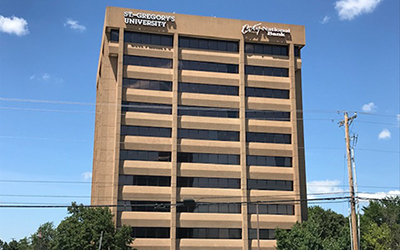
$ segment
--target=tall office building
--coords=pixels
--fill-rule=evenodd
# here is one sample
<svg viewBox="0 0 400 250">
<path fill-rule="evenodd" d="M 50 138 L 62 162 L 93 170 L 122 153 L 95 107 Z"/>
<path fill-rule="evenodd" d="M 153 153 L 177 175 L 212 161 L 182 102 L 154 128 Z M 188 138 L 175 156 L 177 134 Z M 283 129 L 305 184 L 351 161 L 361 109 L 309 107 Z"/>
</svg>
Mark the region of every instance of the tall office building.
<svg viewBox="0 0 400 250">
<path fill-rule="evenodd" d="M 133 228 L 134 246 L 139 250 L 155 249 L 160 250 L 234 250 L 261 249 L 275 249 L 274 228 L 288 229 L 296 222 L 307 218 L 302 110 L 300 49 L 305 45 L 305 31 L 303 26 L 186 15 L 140 10 L 108 7 L 106 11 L 97 78 L 97 101 L 95 131 L 92 198 L 92 205 L 119 205 L 112 208 L 117 226 L 128 225 Z"/>
</svg>

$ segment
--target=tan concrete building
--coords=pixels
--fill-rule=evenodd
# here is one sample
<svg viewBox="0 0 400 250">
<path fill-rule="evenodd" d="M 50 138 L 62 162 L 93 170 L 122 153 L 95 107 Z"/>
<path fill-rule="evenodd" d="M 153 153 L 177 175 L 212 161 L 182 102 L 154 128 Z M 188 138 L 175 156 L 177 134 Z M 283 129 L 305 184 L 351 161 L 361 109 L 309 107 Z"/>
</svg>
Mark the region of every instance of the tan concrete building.
<svg viewBox="0 0 400 250">
<path fill-rule="evenodd" d="M 262 249 L 275 249 L 274 228 L 289 228 L 296 222 L 307 218 L 302 110 L 300 49 L 305 45 L 305 26 L 237 20 L 108 7 L 106 12 L 97 79 L 97 96 L 92 195 L 92 205 L 111 205 L 118 225 L 132 225 L 135 240 L 133 244 L 138 250 L 162 249 L 201 250 L 233 250 Z"/>
</svg>

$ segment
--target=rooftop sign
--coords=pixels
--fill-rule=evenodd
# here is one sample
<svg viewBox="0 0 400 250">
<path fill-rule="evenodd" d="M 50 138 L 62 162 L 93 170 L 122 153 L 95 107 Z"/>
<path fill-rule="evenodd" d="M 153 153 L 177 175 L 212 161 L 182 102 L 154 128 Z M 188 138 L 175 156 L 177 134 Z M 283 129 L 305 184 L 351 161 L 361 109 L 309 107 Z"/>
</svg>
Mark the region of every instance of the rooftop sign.
<svg viewBox="0 0 400 250">
<path fill-rule="evenodd" d="M 259 35 L 260 32 L 265 32 L 267 36 L 281 37 L 285 37 L 286 34 L 290 34 L 290 29 L 284 29 L 272 28 L 266 27 L 261 25 L 261 23 L 259 23 L 252 26 L 245 24 L 242 28 L 242 34 L 244 35 L 248 33 L 254 33 L 258 35 Z"/>
<path fill-rule="evenodd" d="M 146 26 L 161 27 L 166 27 L 167 22 L 175 22 L 175 16 L 169 16 L 156 14 L 142 13 L 136 13 L 136 14 L 131 12 L 125 11 L 124 14 L 124 20 L 125 24 L 129 24 Z"/>
</svg>

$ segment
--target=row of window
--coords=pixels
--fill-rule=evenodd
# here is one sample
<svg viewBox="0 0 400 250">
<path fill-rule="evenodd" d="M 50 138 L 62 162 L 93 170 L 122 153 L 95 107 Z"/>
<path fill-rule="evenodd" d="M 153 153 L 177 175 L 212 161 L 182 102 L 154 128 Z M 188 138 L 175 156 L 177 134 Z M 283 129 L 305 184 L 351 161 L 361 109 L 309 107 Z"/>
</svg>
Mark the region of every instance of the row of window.
<svg viewBox="0 0 400 250">
<path fill-rule="evenodd" d="M 178 203 L 177 208 L 177 213 L 234 213 L 241 214 L 241 203 L 202 203 L 195 205 L 184 206 Z M 170 212 L 171 203 L 166 201 L 134 201 L 118 200 L 118 211 L 154 212 Z M 294 215 L 294 205 L 288 204 L 258 204 L 258 214 L 284 215 Z M 256 204 L 248 204 L 248 214 L 257 214 Z"/>
<path fill-rule="evenodd" d="M 250 75 L 257 75 L 270 76 L 283 77 L 287 77 L 289 76 L 289 72 L 288 68 L 271 67 L 255 66 L 246 65 L 245 68 L 245 74 Z"/>
<path fill-rule="evenodd" d="M 173 36 L 169 35 L 143 33 L 126 31 L 124 33 L 124 42 L 135 43 L 153 45 L 165 46 L 172 47 L 173 45 Z"/>
<path fill-rule="evenodd" d="M 192 116 L 202 116 L 209 117 L 228 118 L 239 118 L 239 110 L 237 109 L 222 108 L 214 107 L 208 107 L 190 106 L 180 105 L 178 108 L 178 115 L 181 116 L 185 115 Z"/>
<path fill-rule="evenodd" d="M 214 85 L 210 84 L 206 84 L 186 83 L 180 82 L 178 86 L 178 91 L 181 92 L 199 93 L 206 94 L 228 95 L 233 95 L 238 96 L 239 94 L 239 87 L 234 86 Z"/>
<path fill-rule="evenodd" d="M 131 236 L 134 238 L 170 238 L 170 228 L 168 227 L 132 227 L 132 231 Z"/>
<path fill-rule="evenodd" d="M 227 95 L 232 95 L 239 96 L 239 87 L 235 86 L 231 86 L 217 85 L 208 84 L 186 83 L 180 82 L 178 86 L 178 92 L 185 92 L 206 94 Z M 167 81 L 147 80 L 141 79 L 123 78 L 123 87 L 127 88 L 142 89 L 152 90 L 167 91 L 172 91 L 172 82 Z M 289 99 L 289 90 L 285 90 L 273 89 L 262 88 L 246 87 L 245 93 L 246 97 L 261 97 L 270 98 L 285 99 Z"/>
<path fill-rule="evenodd" d="M 204 130 L 198 129 L 178 129 L 178 138 L 196 139 L 203 140 L 237 141 L 239 141 L 239 137 L 240 133 L 235 131 Z M 132 136 L 165 137 L 170 138 L 172 129 L 170 128 L 153 127 L 139 126 L 132 126 L 122 125 L 120 135 L 125 136 L 127 135 Z M 250 132 L 246 132 L 246 142 L 273 143 L 291 144 L 291 134 L 262 133 Z M 258 159 L 253 159 L 249 160 L 256 163 L 250 165 L 263 165 L 265 160 L 259 157 Z"/>
<path fill-rule="evenodd" d="M 123 87 L 126 88 L 142 89 L 151 90 L 168 91 L 172 91 L 172 82 L 167 81 L 147 80 L 141 79 L 123 78 Z"/>
<path fill-rule="evenodd" d="M 245 89 L 245 93 L 246 97 L 255 97 L 272 98 L 285 99 L 289 99 L 289 90 L 270 89 L 266 88 L 260 88 L 250 87 L 246 87 Z"/>
<path fill-rule="evenodd" d="M 240 189 L 240 179 L 228 178 L 216 178 L 194 177 L 177 177 L 177 187 L 185 187 L 208 188 L 225 188 Z M 171 186 L 171 176 L 156 176 L 134 175 L 119 175 L 119 185 L 150 186 Z M 259 190 L 272 190 L 289 191 L 293 191 L 293 181 L 277 180 L 248 179 L 247 188 L 250 190 L 254 189 Z"/>
<path fill-rule="evenodd" d="M 286 204 L 259 204 L 258 207 L 258 213 L 261 214 L 265 214 L 284 215 L 294 215 L 294 205 Z M 257 214 L 257 211 L 256 204 L 249 204 L 248 207 L 248 213 L 251 214 Z"/>
<path fill-rule="evenodd" d="M 212 140 L 231 141 L 239 141 L 239 132 L 231 131 L 206 130 L 194 129 L 178 129 L 178 138 L 196 139 L 203 140 Z"/>
<path fill-rule="evenodd" d="M 224 188 L 239 189 L 241 188 L 240 183 L 240 179 L 226 178 L 217 178 L 195 177 L 178 177 L 177 180 L 177 186 L 180 187 L 187 187 L 208 188 Z"/>
<path fill-rule="evenodd" d="M 265 239 L 270 240 L 275 239 L 275 230 L 273 229 L 259 229 L 259 239 Z M 251 240 L 258 239 L 257 236 L 257 229 L 250 229 L 248 230 L 248 234 L 249 240 Z"/>
<path fill-rule="evenodd" d="M 194 61 L 184 60 L 180 60 L 179 63 L 179 69 L 181 70 L 185 70 L 206 71 L 210 72 L 231 73 L 237 73 L 239 72 L 238 65 L 234 64 L 229 64 L 210 62 Z"/>
<path fill-rule="evenodd" d="M 135 150 L 120 150 L 120 159 L 121 161 L 125 160 L 129 160 L 150 161 L 162 161 L 171 162 L 171 152 L 159 151 L 155 151 Z"/>
<path fill-rule="evenodd" d="M 200 153 L 194 153 L 178 152 L 178 162 L 202 163 L 221 164 L 235 165 L 239 165 L 240 163 L 240 155 L 228 154 L 222 154 Z"/>
<path fill-rule="evenodd" d="M 279 121 L 290 121 L 290 112 L 277 111 L 263 110 L 252 110 L 246 109 L 245 116 L 246 114 L 246 119 L 266 120 Z"/>
<path fill-rule="evenodd" d="M 259 190 L 267 190 L 286 191 L 293 191 L 293 181 L 277 180 L 270 180 L 252 179 L 248 179 L 247 186 L 248 190 L 254 190 L 252 189 Z"/>
<path fill-rule="evenodd" d="M 292 157 L 287 157 L 267 156 L 261 156 L 247 155 L 246 158 L 246 162 L 247 166 L 253 166 L 251 165 L 260 166 L 267 166 L 286 167 L 292 167 Z"/>
<path fill-rule="evenodd" d="M 121 136 L 127 136 L 125 135 L 134 136 L 139 136 L 158 137 L 171 137 L 171 133 L 172 129 L 170 128 L 153 127 L 137 126 L 130 126 L 122 125 L 121 128 Z"/>
<path fill-rule="evenodd" d="M 209 239 L 241 239 L 242 237 L 242 229 L 230 228 L 177 228 L 177 239 L 188 238 Z"/>
<path fill-rule="evenodd" d="M 287 144 L 291 144 L 291 135 L 289 134 L 268 133 L 266 133 L 246 132 L 246 142 L 250 142 L 267 143 L 274 143 Z"/>
<path fill-rule="evenodd" d="M 245 43 L 245 53 L 257 54 L 268 55 L 287 56 L 289 55 L 288 50 L 288 46 L 284 45 L 273 45 L 267 44 L 249 43 Z"/>
<path fill-rule="evenodd" d="M 239 51 L 238 47 L 238 42 L 228 41 L 224 41 L 212 39 L 195 38 L 187 37 L 179 37 L 179 47 L 185 48 L 189 48 L 205 50 L 223 51 L 232 52 L 237 52 Z"/>
<path fill-rule="evenodd" d="M 149 57 L 142 56 L 124 55 L 123 60 L 123 64 L 126 65 L 144 66 L 148 67 L 167 68 L 172 68 L 172 59 L 161 58 Z"/>
<path fill-rule="evenodd" d="M 171 115 L 172 113 L 172 105 L 166 104 L 145 103 L 135 102 L 122 101 L 121 107 L 121 111 L 126 112 L 128 111 L 133 112 L 156 113 L 157 114 L 167 114 Z"/>
</svg>

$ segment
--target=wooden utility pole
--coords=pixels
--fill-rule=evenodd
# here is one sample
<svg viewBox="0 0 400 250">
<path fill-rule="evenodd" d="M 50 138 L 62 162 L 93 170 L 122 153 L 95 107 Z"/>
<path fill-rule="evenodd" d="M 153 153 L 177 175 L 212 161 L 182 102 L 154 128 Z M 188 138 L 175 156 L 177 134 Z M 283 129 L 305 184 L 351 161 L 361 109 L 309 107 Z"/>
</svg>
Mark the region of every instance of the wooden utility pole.
<svg viewBox="0 0 400 250">
<path fill-rule="evenodd" d="M 348 117 L 348 113 L 344 111 L 344 120 L 339 123 L 340 126 L 345 126 L 346 149 L 347 155 L 348 174 L 349 180 L 350 193 L 351 213 L 351 233 L 354 250 L 360 250 L 358 237 L 357 226 L 357 222 L 355 206 L 356 206 L 355 201 L 354 183 L 353 179 L 352 164 L 351 150 L 350 143 L 349 129 L 349 125 L 357 116 L 356 114 L 350 118 Z"/>
</svg>

